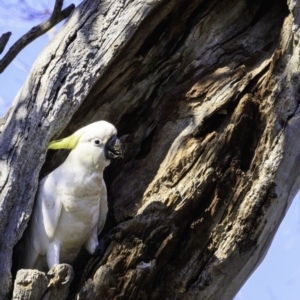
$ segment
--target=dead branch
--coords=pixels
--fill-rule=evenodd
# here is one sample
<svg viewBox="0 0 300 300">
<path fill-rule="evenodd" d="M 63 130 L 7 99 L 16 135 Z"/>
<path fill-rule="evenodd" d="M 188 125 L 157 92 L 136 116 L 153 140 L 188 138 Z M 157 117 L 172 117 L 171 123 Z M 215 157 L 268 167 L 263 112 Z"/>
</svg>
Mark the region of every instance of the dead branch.
<svg viewBox="0 0 300 300">
<path fill-rule="evenodd" d="M 54 9 L 49 19 L 45 21 L 39 25 L 34 27 L 28 32 L 24 35 L 13 45 L 11 47 L 5 55 L 0 61 L 0 72 L 1 74 L 12 61 L 20 52 L 24 48 L 33 41 L 45 33 L 61 21 L 69 16 L 74 9 L 76 5 L 72 4 L 63 10 L 61 10 L 63 5 L 63 0 L 56 0 L 55 3 Z M 0 42 L 0 54 L 3 51 L 9 39 L 10 35 L 8 33 L 1 35 Z"/>
<path fill-rule="evenodd" d="M 2 34 L 2 36 L 0 38 L 0 54 L 2 53 L 11 35 L 11 32 L 9 32 Z"/>
</svg>

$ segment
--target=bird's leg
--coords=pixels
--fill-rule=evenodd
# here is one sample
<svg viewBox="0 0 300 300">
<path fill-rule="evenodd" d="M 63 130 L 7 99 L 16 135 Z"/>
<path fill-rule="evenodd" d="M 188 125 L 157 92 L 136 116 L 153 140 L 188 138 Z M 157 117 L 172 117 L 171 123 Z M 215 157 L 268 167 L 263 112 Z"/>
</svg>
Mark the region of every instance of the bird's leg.
<svg viewBox="0 0 300 300">
<path fill-rule="evenodd" d="M 87 251 L 91 254 L 93 254 L 95 251 L 99 243 L 98 240 L 97 231 L 97 227 L 96 225 L 92 232 L 91 236 L 89 238 L 86 242 L 85 244 Z"/>
<path fill-rule="evenodd" d="M 53 266 L 59 264 L 60 249 L 60 245 L 58 241 L 56 239 L 49 244 L 48 250 L 46 255 L 47 259 L 47 263 L 50 270 Z"/>
</svg>

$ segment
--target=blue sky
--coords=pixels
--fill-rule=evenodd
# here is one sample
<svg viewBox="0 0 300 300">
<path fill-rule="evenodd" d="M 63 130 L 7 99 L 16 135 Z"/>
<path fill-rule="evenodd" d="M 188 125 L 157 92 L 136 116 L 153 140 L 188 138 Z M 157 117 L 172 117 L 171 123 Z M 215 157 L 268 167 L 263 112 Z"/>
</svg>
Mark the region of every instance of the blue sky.
<svg viewBox="0 0 300 300">
<path fill-rule="evenodd" d="M 291 206 L 275 237 L 267 255 L 262 263 L 244 285 L 234 300 L 300 300 L 300 203 L 300 194 L 298 193 Z M 33 62 L 54 34 L 59 30 L 59 25 L 48 33 L 38 39 L 21 52 L 8 68 L 0 76 L 0 118 L 4 115 L 8 109 L 12 101 L 25 80 Z M 0 7 L 0 35 L 5 32 L 12 31 L 12 36 L 6 50 L 20 37 L 40 21 L 20 21 L 20 15 L 15 11 L 12 13 Z M 80 2 L 79 0 L 73 1 L 66 0 L 65 7 L 71 3 L 76 3 Z M 43 1 L 34 1 L 36 6 Z M 44 1 L 50 3 L 52 1 Z"/>
</svg>

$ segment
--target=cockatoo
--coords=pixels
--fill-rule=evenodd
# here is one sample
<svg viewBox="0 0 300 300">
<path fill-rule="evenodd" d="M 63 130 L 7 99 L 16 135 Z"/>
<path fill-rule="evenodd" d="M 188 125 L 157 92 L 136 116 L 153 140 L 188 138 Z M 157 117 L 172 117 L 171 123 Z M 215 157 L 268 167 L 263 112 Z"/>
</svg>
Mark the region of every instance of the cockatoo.
<svg viewBox="0 0 300 300">
<path fill-rule="evenodd" d="M 50 143 L 48 149 L 67 149 L 71 150 L 66 160 L 56 169 L 40 181 L 32 216 L 25 237 L 25 256 L 22 260 L 22 268 L 34 268 L 44 271 L 60 263 L 71 263 L 75 259 L 84 244 L 90 254 L 94 253 L 98 244 L 98 236 L 104 226 L 108 209 L 106 186 L 103 177 L 103 171 L 109 164 L 111 160 L 122 156 L 122 146 L 120 141 L 117 137 L 117 130 L 113 125 L 105 121 L 98 121 L 80 129 L 68 137 Z"/>
</svg>

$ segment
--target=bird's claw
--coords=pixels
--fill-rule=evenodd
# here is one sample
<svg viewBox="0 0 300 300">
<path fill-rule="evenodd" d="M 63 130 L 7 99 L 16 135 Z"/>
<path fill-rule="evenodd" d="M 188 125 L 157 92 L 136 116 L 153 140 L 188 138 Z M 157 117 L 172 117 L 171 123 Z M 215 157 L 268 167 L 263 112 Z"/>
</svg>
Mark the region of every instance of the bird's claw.
<svg viewBox="0 0 300 300">
<path fill-rule="evenodd" d="M 73 279 L 74 275 L 73 267 L 67 264 L 58 264 L 60 265 L 56 265 L 48 272 L 48 276 L 51 278 L 49 282 L 48 287 L 53 286 L 57 286 L 61 284 L 63 285 L 66 284 L 70 283 Z"/>
<path fill-rule="evenodd" d="M 61 285 L 67 284 L 70 280 L 72 276 L 71 277 L 70 272 L 68 272 L 67 276 L 66 276 L 64 281 L 60 283 L 63 284 Z"/>
</svg>

